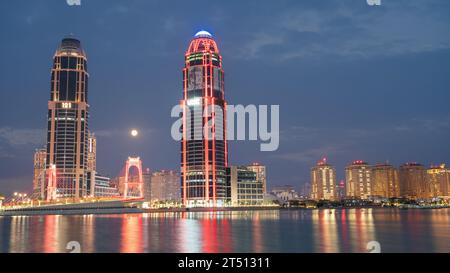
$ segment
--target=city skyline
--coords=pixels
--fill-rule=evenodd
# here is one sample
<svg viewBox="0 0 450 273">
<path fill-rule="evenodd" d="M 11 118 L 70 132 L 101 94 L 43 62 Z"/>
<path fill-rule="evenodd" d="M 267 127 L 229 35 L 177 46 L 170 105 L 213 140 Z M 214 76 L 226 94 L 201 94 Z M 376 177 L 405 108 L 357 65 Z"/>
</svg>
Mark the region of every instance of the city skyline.
<svg viewBox="0 0 450 273">
<path fill-rule="evenodd" d="M 304 254 L 337 253 L 450 253 L 450 247 L 450 82 L 450 0 L 322 0 L 237 1 L 129 0 L 65 0 L 43 1 L 15 0 L 6 2 L 0 13 L 0 76 L 0 230 L 0 253 L 42 253 L 40 260 L 54 253 L 100 253 L 140 253 L 144 263 L 174 271 L 277 271 L 298 268 L 298 261 Z M 99 264 L 108 266 L 115 262 L 99 260 Z"/>
<path fill-rule="evenodd" d="M 298 188 L 302 182 L 309 182 L 309 168 L 322 156 L 329 157 L 337 169 L 337 182 L 344 177 L 343 170 L 349 162 L 361 158 L 372 163 L 388 161 L 397 166 L 410 161 L 416 161 L 426 165 L 448 163 L 449 148 L 445 141 L 449 137 L 450 114 L 445 104 L 448 93 L 445 89 L 449 82 L 444 73 L 449 63 L 448 41 L 440 38 L 449 32 L 439 27 L 443 22 L 437 21 L 428 22 L 436 25 L 436 33 L 426 35 L 419 30 L 419 38 L 402 54 L 394 52 L 384 54 L 369 46 L 361 48 L 364 56 L 348 53 L 352 57 L 344 61 L 336 52 L 330 52 L 331 44 L 324 55 L 336 58 L 298 55 L 291 60 L 285 60 L 273 47 L 283 48 L 285 54 L 295 54 L 288 46 L 287 38 L 270 28 L 271 35 L 264 35 L 238 12 L 241 28 L 224 27 L 230 19 L 226 17 L 219 20 L 192 20 L 182 16 L 166 21 L 159 17 L 154 20 L 168 23 L 159 30 L 142 24 L 134 35 L 124 33 L 127 29 L 141 20 L 145 21 L 138 9 L 142 3 L 123 8 L 117 2 L 105 7 L 110 13 L 101 11 L 94 17 L 93 10 L 101 4 L 85 3 L 80 7 L 69 7 L 62 2 L 52 6 L 73 21 L 65 29 L 50 27 L 50 21 L 42 17 L 46 12 L 40 4 L 32 3 L 11 5 L 12 9 L 22 15 L 20 23 L 5 13 L 2 20 L 16 23 L 12 29 L 3 28 L 6 34 L 16 33 L 20 34 L 1 45 L 3 60 L 1 71 L 5 79 L 1 86 L 1 108 L 8 113 L 13 111 L 17 114 L 0 117 L 0 191 L 6 194 L 16 190 L 31 190 L 33 175 L 33 151 L 45 143 L 45 117 L 34 113 L 44 113 L 47 98 L 49 61 L 60 38 L 73 31 L 88 50 L 91 78 L 90 97 L 95 108 L 90 126 L 98 139 L 98 162 L 101 172 L 113 177 L 119 173 L 124 158 L 131 154 L 139 154 L 151 169 L 177 169 L 179 158 L 179 144 L 168 137 L 170 133 L 170 109 L 179 99 L 181 84 L 177 81 L 185 44 L 196 31 L 201 29 L 200 24 L 207 24 L 218 37 L 226 61 L 224 66 L 227 71 L 227 91 L 235 104 L 280 104 L 282 137 L 279 151 L 271 153 L 260 152 L 255 142 L 232 142 L 229 149 L 234 152 L 229 161 L 237 165 L 247 162 L 259 161 L 268 166 L 268 187 L 290 184 Z M 314 39 L 306 37 L 310 34 L 322 39 L 328 22 L 316 22 L 318 13 L 329 13 L 336 19 L 345 19 L 345 15 L 330 11 L 328 6 L 311 7 L 306 4 L 297 4 L 294 9 L 305 9 L 311 13 L 309 21 L 318 25 L 306 25 L 291 19 L 283 29 L 286 33 L 293 32 L 293 37 L 305 39 L 304 46 L 314 44 Z M 330 6 L 361 13 L 367 22 L 378 22 L 376 16 L 387 18 L 402 14 L 400 6 L 390 6 L 390 10 L 369 10 L 363 3 L 353 6 L 329 1 Z M 404 8 L 419 15 L 425 11 L 440 13 L 437 7 L 424 4 L 413 6 L 404 2 Z M 47 28 L 41 42 L 28 51 L 23 49 L 36 39 L 35 34 L 25 38 L 31 27 L 35 33 Z M 130 19 L 123 25 L 114 24 L 112 15 L 135 14 L 137 19 Z M 142 133 L 135 139 L 129 139 L 129 128 L 138 128 Z M 232 43 L 238 39 L 249 47 L 246 56 L 242 53 L 243 48 Z M 8 103 L 7 98 L 14 95 L 21 101 L 18 105 Z M 386 46 L 393 41 L 392 36 L 380 34 Z M 169 50 L 159 56 L 153 56 L 148 47 L 154 50 Z M 425 47 L 428 41 L 442 46 L 429 49 Z M 422 61 L 419 67 L 410 67 L 417 58 Z M 74 17 L 85 14 L 87 22 L 82 22 Z M 287 13 L 283 8 L 277 7 L 275 14 Z M 43 14 L 38 16 L 26 16 L 38 10 Z M 174 12 L 178 14 L 185 6 L 181 4 Z M 271 6 L 265 3 L 262 7 L 267 13 Z M 412 26 L 419 26 L 421 22 L 412 19 Z M 110 68 L 113 61 L 119 64 L 115 69 Z M 449 5 L 441 1 L 434 1 L 440 5 Z M 223 9 L 235 8 L 233 3 Z M 249 9 L 253 3 L 244 3 Z M 143 37 L 152 38 L 153 44 Z M 371 58 L 371 53 L 381 58 Z M 19 76 L 10 71 L 20 71 Z M 105 33 L 97 37 L 102 29 Z M 292 29 L 302 26 L 302 30 Z"/>
</svg>

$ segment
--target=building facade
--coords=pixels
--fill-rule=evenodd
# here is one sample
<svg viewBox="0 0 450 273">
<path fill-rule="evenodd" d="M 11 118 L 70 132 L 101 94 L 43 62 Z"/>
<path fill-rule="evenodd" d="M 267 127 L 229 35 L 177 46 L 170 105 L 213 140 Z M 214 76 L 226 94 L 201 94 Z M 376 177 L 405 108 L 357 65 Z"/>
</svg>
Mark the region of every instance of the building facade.
<svg viewBox="0 0 450 273">
<path fill-rule="evenodd" d="M 437 166 L 431 166 L 427 171 L 427 183 L 430 188 L 430 197 L 439 197 L 450 196 L 450 169 L 445 167 L 445 163 Z"/>
<path fill-rule="evenodd" d="M 145 170 L 143 170 L 143 180 L 144 186 L 143 184 L 144 192 L 144 201 L 148 201 L 147 202 L 151 201 L 151 182 L 152 174 L 150 170 L 150 168 L 145 168 Z M 179 186 L 179 180 L 178 182 L 178 188 Z"/>
<path fill-rule="evenodd" d="M 168 170 L 157 171 L 153 172 L 151 178 L 150 189 L 151 201 L 177 201 L 175 202 L 181 201 L 180 180 L 180 175 L 176 171 Z"/>
<path fill-rule="evenodd" d="M 88 125 L 89 114 L 88 95 L 88 83 L 87 58 L 79 40 L 72 38 L 66 38 L 62 41 L 53 58 L 53 66 L 51 72 L 51 88 L 50 99 L 48 103 L 47 156 L 46 160 L 49 179 L 55 179 L 55 185 L 51 184 L 52 195 L 47 193 L 47 201 L 56 198 L 80 198 L 88 196 L 87 178 L 88 138 L 89 134 Z"/>
<path fill-rule="evenodd" d="M 185 66 L 183 70 L 183 98 L 180 103 L 183 110 L 182 117 L 181 169 L 181 184 L 183 204 L 187 206 L 220 206 L 229 200 L 229 188 L 226 177 L 226 168 L 228 164 L 226 132 L 226 103 L 224 93 L 224 72 L 222 66 L 222 58 L 217 45 L 211 34 L 205 31 L 200 31 L 195 35 L 188 48 L 185 55 Z"/>
<path fill-rule="evenodd" d="M 267 181 L 266 166 L 256 162 L 255 162 L 250 165 L 247 165 L 246 168 L 256 173 L 256 178 L 257 180 L 262 182 L 263 186 L 263 193 L 266 194 L 267 192 Z"/>
<path fill-rule="evenodd" d="M 378 164 L 372 167 L 372 173 L 373 191 L 372 196 L 391 198 L 400 197 L 400 187 L 398 174 L 398 170 L 393 166 L 389 164 Z"/>
<path fill-rule="evenodd" d="M 299 199 L 299 195 L 296 191 L 294 187 L 291 185 L 286 185 L 284 186 L 279 186 L 273 187 L 271 191 L 271 195 L 275 196 L 278 199 L 284 202 L 288 202 L 287 201 Z"/>
<path fill-rule="evenodd" d="M 227 168 L 230 182 L 231 190 L 231 206 L 254 206 L 261 205 L 264 200 L 264 196 L 263 181 L 258 180 L 258 176 L 256 172 L 250 169 L 246 166 L 232 166 Z"/>
<path fill-rule="evenodd" d="M 326 163 L 326 158 L 318 162 L 311 170 L 311 199 L 316 200 L 333 200 L 331 201 L 337 200 L 336 169 L 332 166 Z"/>
<path fill-rule="evenodd" d="M 96 192 L 95 188 L 96 186 L 96 178 L 98 174 L 97 175 L 96 164 L 96 139 L 93 133 L 88 133 L 88 142 L 87 163 L 87 178 L 86 195 L 90 197 L 94 197 Z"/>
<path fill-rule="evenodd" d="M 307 199 L 311 198 L 311 194 L 312 192 L 311 187 L 311 183 L 302 183 L 300 187 L 299 196 L 299 197 L 303 199 Z"/>
<path fill-rule="evenodd" d="M 47 159 L 46 149 L 37 149 L 34 154 L 34 163 L 33 186 L 33 192 L 34 198 L 40 199 L 44 199 L 45 197 L 45 188 L 46 166 L 46 157 Z"/>
<path fill-rule="evenodd" d="M 337 186 L 337 195 L 339 200 L 345 199 L 346 193 L 345 180 L 340 180 L 340 181 Z"/>
<path fill-rule="evenodd" d="M 93 171 L 97 171 L 96 164 L 97 141 L 95 136 L 93 133 L 89 132 L 88 137 L 88 145 L 87 162 L 87 166 L 88 170 Z"/>
<path fill-rule="evenodd" d="M 406 163 L 399 167 L 400 193 L 402 197 L 413 199 L 424 198 L 430 198 L 430 189 L 427 184 L 426 177 L 426 170 L 424 166 L 420 164 L 416 163 Z"/>
<path fill-rule="evenodd" d="M 93 193 L 95 197 L 99 198 L 110 197 L 119 197 L 119 192 L 117 188 L 111 185 L 111 180 L 109 177 L 103 176 L 99 174 L 96 174 L 95 177 L 94 185 L 94 189 Z"/>
<path fill-rule="evenodd" d="M 346 198 L 368 199 L 372 194 L 372 186 L 371 168 L 368 163 L 361 160 L 358 160 L 353 162 L 345 168 L 346 182 Z"/>
</svg>

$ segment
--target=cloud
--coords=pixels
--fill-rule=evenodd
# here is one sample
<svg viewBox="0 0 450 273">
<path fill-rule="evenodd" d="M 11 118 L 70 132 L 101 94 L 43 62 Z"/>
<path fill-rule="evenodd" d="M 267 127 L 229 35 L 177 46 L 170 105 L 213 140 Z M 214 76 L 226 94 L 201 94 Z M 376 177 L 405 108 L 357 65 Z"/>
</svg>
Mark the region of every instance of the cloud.
<svg viewBox="0 0 450 273">
<path fill-rule="evenodd" d="M 162 19 L 162 27 L 164 31 L 174 33 L 181 28 L 185 26 L 185 24 L 183 21 L 172 16 L 169 16 Z"/>
<path fill-rule="evenodd" d="M 413 121 L 423 128 L 428 131 L 434 131 L 445 130 L 450 128 L 450 117 L 446 117 L 448 118 L 440 119 L 427 119 L 421 118 L 417 119 L 413 119 Z"/>
<path fill-rule="evenodd" d="M 132 7 L 130 5 L 116 4 L 114 5 L 108 5 L 108 7 L 109 8 L 105 9 L 106 14 L 121 15 L 125 15 L 131 12 L 132 11 Z M 129 4 L 128 2 L 127 4 Z"/>
<path fill-rule="evenodd" d="M 296 58 L 334 56 L 368 58 L 376 56 L 388 56 L 415 53 L 427 52 L 450 48 L 450 17 L 444 14 L 443 8 L 439 8 L 440 5 L 445 6 L 445 1 L 422 1 L 412 4 L 407 1 L 384 2 L 381 7 L 373 7 L 366 5 L 359 5 L 352 1 L 329 1 L 326 6 L 320 5 L 320 9 L 295 5 L 287 10 L 283 10 L 273 14 L 274 20 L 263 21 L 259 30 L 244 44 L 244 48 L 248 50 L 248 54 L 241 54 L 245 58 L 266 58 L 270 56 L 280 61 Z M 276 46 L 277 50 L 269 51 L 270 46 Z"/>
<path fill-rule="evenodd" d="M 291 127 L 287 129 L 280 132 L 280 140 L 283 141 L 299 141 L 309 139 L 311 139 L 319 135 L 321 130 L 318 128 L 309 127 L 301 126 L 291 126 Z"/>
<path fill-rule="evenodd" d="M 25 21 L 28 25 L 32 25 L 35 20 L 35 17 L 31 15 L 29 15 L 25 17 Z"/>
<path fill-rule="evenodd" d="M 97 130 L 92 132 L 98 137 L 105 138 L 119 137 L 128 136 L 130 133 L 131 129 L 105 129 L 101 130 Z M 158 130 L 156 129 L 145 128 L 143 129 L 138 129 L 139 135 L 143 135 L 148 136 L 153 134 Z"/>
<path fill-rule="evenodd" d="M 7 159 L 9 159 L 14 158 L 14 155 L 6 150 L 4 147 L 0 146 L 0 158 Z"/>
<path fill-rule="evenodd" d="M 340 128 L 292 126 L 281 132 L 281 146 L 285 146 L 290 147 L 290 151 L 277 153 L 272 157 L 278 159 L 295 162 L 315 162 L 324 156 L 333 156 L 342 155 L 350 151 L 358 151 L 360 147 L 367 147 L 368 143 L 380 140 L 386 140 L 396 138 L 406 138 L 411 135 L 431 134 L 438 136 L 449 132 L 450 126 L 450 117 L 432 118 L 417 117 L 406 120 L 399 124 L 394 123 L 390 124 L 385 124 L 381 127 L 353 128 Z"/>
<path fill-rule="evenodd" d="M 384 129 L 370 128 L 339 128 L 317 127 L 296 126 L 292 126 L 287 129 L 280 132 L 281 137 L 281 141 L 290 141 L 299 142 L 316 141 L 319 139 L 326 139 L 328 138 L 336 140 L 339 137 L 348 141 L 348 142 L 352 142 L 356 139 L 359 139 L 375 135 L 380 133 L 380 131 L 384 131 Z"/>
<path fill-rule="evenodd" d="M 248 59 L 255 58 L 259 57 L 261 52 L 267 47 L 277 45 L 281 45 L 285 39 L 281 36 L 272 33 L 258 32 L 260 33 L 253 34 L 248 41 L 243 47 L 240 55 Z"/>
<path fill-rule="evenodd" d="M 328 146 L 314 148 L 303 151 L 297 152 L 291 152 L 278 154 L 271 156 L 274 158 L 290 161 L 303 163 L 307 163 L 314 162 L 320 159 L 320 158 L 327 157 L 331 155 L 335 156 L 337 154 L 343 151 L 341 147 L 328 145 Z"/>
<path fill-rule="evenodd" d="M 12 146 L 25 145 L 39 145 L 44 143 L 45 139 L 45 129 L 18 129 L 7 127 L 2 127 L 0 130 L 0 140 L 2 140 L 8 144 Z"/>
<path fill-rule="evenodd" d="M 446 117 L 440 118 L 427 118 L 419 117 L 413 118 L 401 124 L 394 126 L 392 130 L 399 132 L 406 132 L 410 133 L 413 131 L 429 133 L 430 132 L 447 131 L 450 127 L 450 116 Z"/>
</svg>

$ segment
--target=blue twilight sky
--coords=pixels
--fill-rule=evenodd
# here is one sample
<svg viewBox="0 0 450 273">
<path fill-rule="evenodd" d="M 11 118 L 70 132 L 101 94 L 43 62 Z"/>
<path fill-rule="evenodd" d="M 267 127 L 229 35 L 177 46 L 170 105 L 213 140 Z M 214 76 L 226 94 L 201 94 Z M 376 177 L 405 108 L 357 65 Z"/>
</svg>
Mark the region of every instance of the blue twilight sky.
<svg viewBox="0 0 450 273">
<path fill-rule="evenodd" d="M 359 158 L 372 163 L 388 161 L 396 165 L 409 161 L 416 161 L 425 164 L 450 162 L 450 75 L 450 0 L 382 0 L 382 6 L 368 6 L 366 0 L 280 1 L 210 1 L 81 0 L 81 6 L 68 6 L 65 0 L 1 0 L 0 19 L 0 112 L 0 193 L 31 189 L 33 151 L 44 144 L 47 102 L 50 90 L 50 71 L 53 54 L 63 36 L 73 33 L 80 39 L 88 55 L 90 76 L 89 97 L 91 108 L 90 129 L 98 135 L 98 169 L 106 175 L 115 176 L 121 171 L 124 160 L 131 154 L 139 154 L 150 169 L 179 169 L 179 144 L 170 138 L 170 109 L 181 99 L 184 52 L 196 31 L 206 29 L 214 34 L 223 55 L 226 78 L 226 98 L 230 104 L 280 104 L 281 147 L 275 152 L 259 152 L 259 142 L 234 142 L 230 144 L 230 160 L 234 165 L 258 161 L 268 165 L 268 186 L 290 184 L 297 186 L 309 181 L 309 168 L 324 155 L 338 169 L 338 179 L 343 179 L 343 167 L 351 161 Z M 142 132 L 137 140 L 129 137 L 130 128 L 137 128 Z"/>
</svg>

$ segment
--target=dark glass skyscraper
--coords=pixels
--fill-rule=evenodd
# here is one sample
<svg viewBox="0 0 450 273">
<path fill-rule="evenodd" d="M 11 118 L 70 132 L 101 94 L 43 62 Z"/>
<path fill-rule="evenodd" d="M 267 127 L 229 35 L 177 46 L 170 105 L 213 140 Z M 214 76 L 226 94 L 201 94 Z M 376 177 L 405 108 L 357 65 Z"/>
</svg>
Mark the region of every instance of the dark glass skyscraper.
<svg viewBox="0 0 450 273">
<path fill-rule="evenodd" d="M 183 111 L 183 116 L 181 156 L 181 171 L 182 195 L 184 206 L 220 206 L 230 199 L 230 192 L 226 177 L 226 168 L 228 164 L 226 132 L 226 103 L 224 95 L 224 72 L 222 68 L 222 59 L 217 45 L 211 34 L 205 31 L 200 31 L 195 35 L 188 48 L 185 55 L 185 66 L 183 70 L 183 84 L 184 90 L 182 103 Z"/>
<path fill-rule="evenodd" d="M 87 61 L 86 55 L 82 48 L 79 40 L 71 37 L 63 39 L 53 58 L 53 67 L 51 73 L 51 93 L 48 105 L 47 162 L 48 177 L 56 176 L 56 183 L 52 182 L 52 179 L 48 178 L 46 184 L 46 199 L 51 200 L 55 198 L 81 198 L 87 195 L 87 177 L 88 129 L 89 107 L 87 99 L 88 82 Z M 53 175 L 49 174 L 53 171 Z"/>
</svg>

